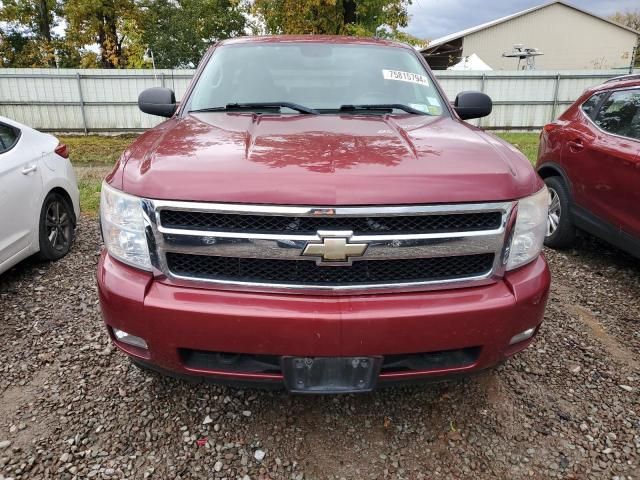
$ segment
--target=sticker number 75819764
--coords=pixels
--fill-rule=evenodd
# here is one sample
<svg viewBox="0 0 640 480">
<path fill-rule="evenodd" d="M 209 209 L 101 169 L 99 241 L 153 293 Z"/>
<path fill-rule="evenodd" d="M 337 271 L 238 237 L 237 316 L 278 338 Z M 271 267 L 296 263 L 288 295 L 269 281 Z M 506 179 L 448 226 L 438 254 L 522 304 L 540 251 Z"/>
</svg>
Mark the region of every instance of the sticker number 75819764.
<svg viewBox="0 0 640 480">
<path fill-rule="evenodd" d="M 382 71 L 384 80 L 392 80 L 409 82 L 423 85 L 428 86 L 429 84 L 428 79 L 426 76 L 415 73 L 402 71 L 383 69 Z"/>
</svg>

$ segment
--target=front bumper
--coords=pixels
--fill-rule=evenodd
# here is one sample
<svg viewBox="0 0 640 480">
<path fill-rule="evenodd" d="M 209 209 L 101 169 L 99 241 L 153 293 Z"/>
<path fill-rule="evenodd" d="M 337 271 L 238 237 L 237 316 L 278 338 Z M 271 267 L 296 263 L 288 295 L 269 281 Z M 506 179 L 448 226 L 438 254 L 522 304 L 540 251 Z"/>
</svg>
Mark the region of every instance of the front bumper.
<svg viewBox="0 0 640 480">
<path fill-rule="evenodd" d="M 271 359 L 283 356 L 315 357 L 336 356 L 379 356 L 390 359 L 415 358 L 414 354 L 429 354 L 438 352 L 436 362 L 408 362 L 419 368 L 382 368 L 377 383 L 425 380 L 466 373 L 492 367 L 528 345 L 531 339 L 509 346 L 511 337 L 541 324 L 550 284 L 550 273 L 544 257 L 506 275 L 501 281 L 491 285 L 440 291 L 350 296 L 314 296 L 234 292 L 181 287 L 157 281 L 149 274 L 124 265 L 103 252 L 98 265 L 98 284 L 103 316 L 115 345 L 139 362 L 172 374 L 198 376 L 221 382 L 265 382 L 283 386 L 283 375 L 277 368 L 255 369 L 252 361 L 221 368 L 208 361 L 194 363 L 193 358 L 204 358 L 211 352 L 241 355 L 243 359 Z M 115 340 L 113 327 L 145 339 L 149 349 L 134 347 Z M 457 352 L 447 361 L 442 360 L 449 352 Z"/>
</svg>

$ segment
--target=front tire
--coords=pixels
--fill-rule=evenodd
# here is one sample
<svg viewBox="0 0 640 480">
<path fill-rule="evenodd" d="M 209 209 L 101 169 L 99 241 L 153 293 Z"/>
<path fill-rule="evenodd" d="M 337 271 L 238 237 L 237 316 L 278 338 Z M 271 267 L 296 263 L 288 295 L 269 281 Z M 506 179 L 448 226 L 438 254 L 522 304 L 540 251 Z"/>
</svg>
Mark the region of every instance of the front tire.
<svg viewBox="0 0 640 480">
<path fill-rule="evenodd" d="M 39 229 L 39 242 L 40 250 L 39 255 L 42 259 L 50 261 L 55 261 L 65 256 L 70 250 L 74 240 L 75 220 L 73 209 L 65 197 L 58 193 L 54 192 L 50 192 L 46 197 L 44 201 L 40 216 Z"/>
<path fill-rule="evenodd" d="M 560 177 L 547 177 L 544 181 L 549 191 L 550 197 L 550 204 L 548 216 L 547 231 L 544 243 L 548 248 L 561 249 L 570 247 L 574 244 L 576 236 L 576 230 L 573 224 L 570 211 L 570 197 L 567 186 Z"/>
</svg>

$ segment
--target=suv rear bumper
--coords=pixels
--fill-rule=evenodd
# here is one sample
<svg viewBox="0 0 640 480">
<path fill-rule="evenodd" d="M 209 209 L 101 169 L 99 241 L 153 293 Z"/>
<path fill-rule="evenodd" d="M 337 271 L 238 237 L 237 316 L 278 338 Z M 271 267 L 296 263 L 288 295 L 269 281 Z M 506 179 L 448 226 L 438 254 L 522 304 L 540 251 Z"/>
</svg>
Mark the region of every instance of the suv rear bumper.
<svg viewBox="0 0 640 480">
<path fill-rule="evenodd" d="M 494 366 L 528 345 L 531 339 L 509 346 L 511 337 L 541 324 L 550 284 L 550 274 L 543 256 L 524 267 L 509 273 L 499 282 L 486 286 L 427 292 L 351 296 L 316 296 L 235 292 L 181 287 L 155 281 L 150 274 L 124 265 L 103 252 L 98 265 L 98 284 L 103 316 L 112 339 L 119 348 L 142 363 L 157 369 L 179 375 L 202 376 L 214 381 L 229 382 L 267 382 L 283 386 L 276 360 L 273 368 L 255 369 L 253 360 L 271 362 L 281 356 L 319 357 L 324 356 L 381 356 L 390 362 L 379 374 L 379 383 L 425 380 L 472 372 Z M 113 327 L 140 337 L 148 343 L 148 350 L 131 346 L 114 339 Z M 228 368 L 220 368 L 212 351 L 233 354 L 239 360 Z"/>
</svg>

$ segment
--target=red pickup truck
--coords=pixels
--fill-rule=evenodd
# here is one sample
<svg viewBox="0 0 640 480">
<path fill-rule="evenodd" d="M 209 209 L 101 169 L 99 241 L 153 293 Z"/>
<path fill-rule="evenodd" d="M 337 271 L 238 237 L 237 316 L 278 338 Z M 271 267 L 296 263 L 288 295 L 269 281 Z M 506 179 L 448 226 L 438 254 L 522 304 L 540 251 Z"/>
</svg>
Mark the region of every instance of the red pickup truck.
<svg viewBox="0 0 640 480">
<path fill-rule="evenodd" d="M 140 110 L 169 119 L 139 137 L 124 153 L 102 186 L 101 223 L 105 247 L 97 271 L 102 313 L 113 342 L 138 365 L 176 375 L 189 375 L 213 381 L 285 386 L 290 392 L 315 393 L 363 392 L 389 383 L 437 379 L 492 367 L 530 344 L 541 325 L 550 283 L 550 273 L 541 251 L 546 229 L 549 197 L 544 184 L 523 155 L 510 145 L 462 120 L 489 115 L 492 101 L 480 92 L 462 92 L 451 105 L 421 56 L 412 47 L 378 39 L 308 36 L 243 38 L 218 43 L 207 52 L 180 104 L 169 89 L 152 88 L 139 95 Z"/>
</svg>

